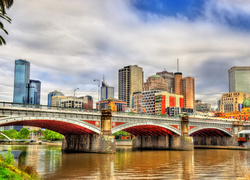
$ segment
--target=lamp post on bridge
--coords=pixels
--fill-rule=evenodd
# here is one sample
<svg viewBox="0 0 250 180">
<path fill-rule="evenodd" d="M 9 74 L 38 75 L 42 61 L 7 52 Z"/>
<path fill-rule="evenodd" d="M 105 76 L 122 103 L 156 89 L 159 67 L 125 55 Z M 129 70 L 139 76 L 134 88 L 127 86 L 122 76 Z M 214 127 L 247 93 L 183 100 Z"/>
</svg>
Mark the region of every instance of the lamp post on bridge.
<svg viewBox="0 0 250 180">
<path fill-rule="evenodd" d="M 74 98 L 75 96 L 75 91 L 79 89 L 80 88 L 76 88 L 75 90 L 74 88 Z"/>
</svg>

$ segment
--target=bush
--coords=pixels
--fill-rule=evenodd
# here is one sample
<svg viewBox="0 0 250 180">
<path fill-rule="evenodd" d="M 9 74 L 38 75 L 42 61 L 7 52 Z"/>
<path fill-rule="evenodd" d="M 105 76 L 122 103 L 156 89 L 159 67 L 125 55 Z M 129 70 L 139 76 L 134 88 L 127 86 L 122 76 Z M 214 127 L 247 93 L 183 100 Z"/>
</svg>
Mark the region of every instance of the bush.
<svg viewBox="0 0 250 180">
<path fill-rule="evenodd" d="M 11 152 L 11 149 L 8 149 L 8 151 L 7 155 L 4 156 L 4 162 L 10 165 L 14 165 L 15 160 L 14 162 L 14 156 Z"/>
</svg>

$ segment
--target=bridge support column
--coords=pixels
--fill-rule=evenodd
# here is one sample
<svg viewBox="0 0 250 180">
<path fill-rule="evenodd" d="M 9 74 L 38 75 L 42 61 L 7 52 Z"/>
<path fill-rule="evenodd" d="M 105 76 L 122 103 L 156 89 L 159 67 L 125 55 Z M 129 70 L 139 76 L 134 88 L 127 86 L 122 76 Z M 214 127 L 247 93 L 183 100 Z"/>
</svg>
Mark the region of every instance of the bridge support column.
<svg viewBox="0 0 250 180">
<path fill-rule="evenodd" d="M 233 144 L 234 146 L 238 146 L 239 145 L 237 140 L 238 134 L 242 129 L 243 131 L 243 123 L 240 119 L 240 121 L 234 121 L 233 124 Z"/>
<path fill-rule="evenodd" d="M 112 136 L 111 129 L 111 120 L 112 114 L 111 110 L 102 110 L 101 123 L 101 134 L 93 134 L 73 135 L 66 135 L 63 140 L 62 147 L 62 151 L 65 152 L 78 152 L 97 153 L 115 153 L 116 151 L 115 138 L 116 137 Z"/>
<path fill-rule="evenodd" d="M 194 150 L 193 139 L 193 138 L 188 135 L 188 122 L 189 124 L 188 116 L 183 116 L 181 119 L 181 136 L 177 136 L 177 135 L 172 136 L 170 144 L 172 146 L 170 147 L 171 149 L 180 150 L 190 151 Z"/>
<path fill-rule="evenodd" d="M 169 149 L 169 136 L 167 135 L 163 135 L 165 136 L 136 136 L 132 143 L 132 147 L 138 149 L 149 149 L 156 150 Z"/>
</svg>

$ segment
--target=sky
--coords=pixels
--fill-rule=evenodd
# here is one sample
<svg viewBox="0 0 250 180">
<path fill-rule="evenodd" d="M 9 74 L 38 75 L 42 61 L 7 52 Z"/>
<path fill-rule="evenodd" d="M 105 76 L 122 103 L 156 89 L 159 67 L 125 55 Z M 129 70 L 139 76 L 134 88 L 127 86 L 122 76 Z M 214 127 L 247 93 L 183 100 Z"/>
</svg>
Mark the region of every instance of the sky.
<svg viewBox="0 0 250 180">
<path fill-rule="evenodd" d="M 6 13 L 12 20 L 12 24 L 4 23 L 9 35 L 5 35 L 1 30 L 0 33 L 8 43 L 0 48 L 0 101 L 13 101 L 14 65 L 15 59 L 25 59 L 31 63 L 31 79 L 41 80 L 42 85 L 41 104 L 47 105 L 47 94 L 54 90 L 59 90 L 66 95 L 73 95 L 74 89 L 79 88 L 76 92 L 76 96 L 92 95 L 97 101 L 98 83 L 94 79 L 103 80 L 103 75 L 108 85 L 115 87 L 115 96 L 118 97 L 118 70 L 128 65 L 137 65 L 143 68 L 144 74 L 144 82 L 150 76 L 164 70 L 171 72 L 177 72 L 177 59 L 179 59 L 180 69 L 184 77 L 190 76 L 195 78 L 195 86 L 196 98 L 212 104 L 214 108 L 223 93 L 228 92 L 228 70 L 234 66 L 250 66 L 250 0 L 142 0 L 107 0 L 103 1 L 97 0 L 66 0 L 18 0 Z"/>
</svg>

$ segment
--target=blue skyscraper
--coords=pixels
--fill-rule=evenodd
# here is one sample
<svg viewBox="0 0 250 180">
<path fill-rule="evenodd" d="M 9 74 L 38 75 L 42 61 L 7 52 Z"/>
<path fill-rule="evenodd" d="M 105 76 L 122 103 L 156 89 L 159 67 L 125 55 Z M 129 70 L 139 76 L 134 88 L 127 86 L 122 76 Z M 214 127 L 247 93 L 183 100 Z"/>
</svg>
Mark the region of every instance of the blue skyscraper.
<svg viewBox="0 0 250 180">
<path fill-rule="evenodd" d="M 111 87 L 107 85 L 104 81 L 102 81 L 101 94 L 101 101 L 104 100 L 108 99 L 109 98 L 114 98 L 114 87 Z"/>
<path fill-rule="evenodd" d="M 28 87 L 30 79 L 30 64 L 28 61 L 24 60 L 16 60 L 15 63 L 14 81 L 14 93 L 13 102 L 16 103 L 20 103 L 27 104 L 28 100 Z"/>
<path fill-rule="evenodd" d="M 64 94 L 59 91 L 55 90 L 54 91 L 49 93 L 48 96 L 48 106 L 52 106 L 52 97 L 55 96 L 64 96 Z"/>
<path fill-rule="evenodd" d="M 30 80 L 30 82 L 28 88 L 29 95 L 28 98 L 28 104 L 33 104 L 40 105 L 40 98 L 41 86 L 41 82 L 37 80 Z"/>
<path fill-rule="evenodd" d="M 35 104 L 40 105 L 40 98 L 41 86 L 41 82 L 37 80 L 30 80 L 30 64 L 28 61 L 19 59 L 15 61 L 14 83 L 14 90 L 13 101 L 14 103 L 29 104 Z M 18 131 L 24 126 L 14 126 L 13 128 Z"/>
</svg>

